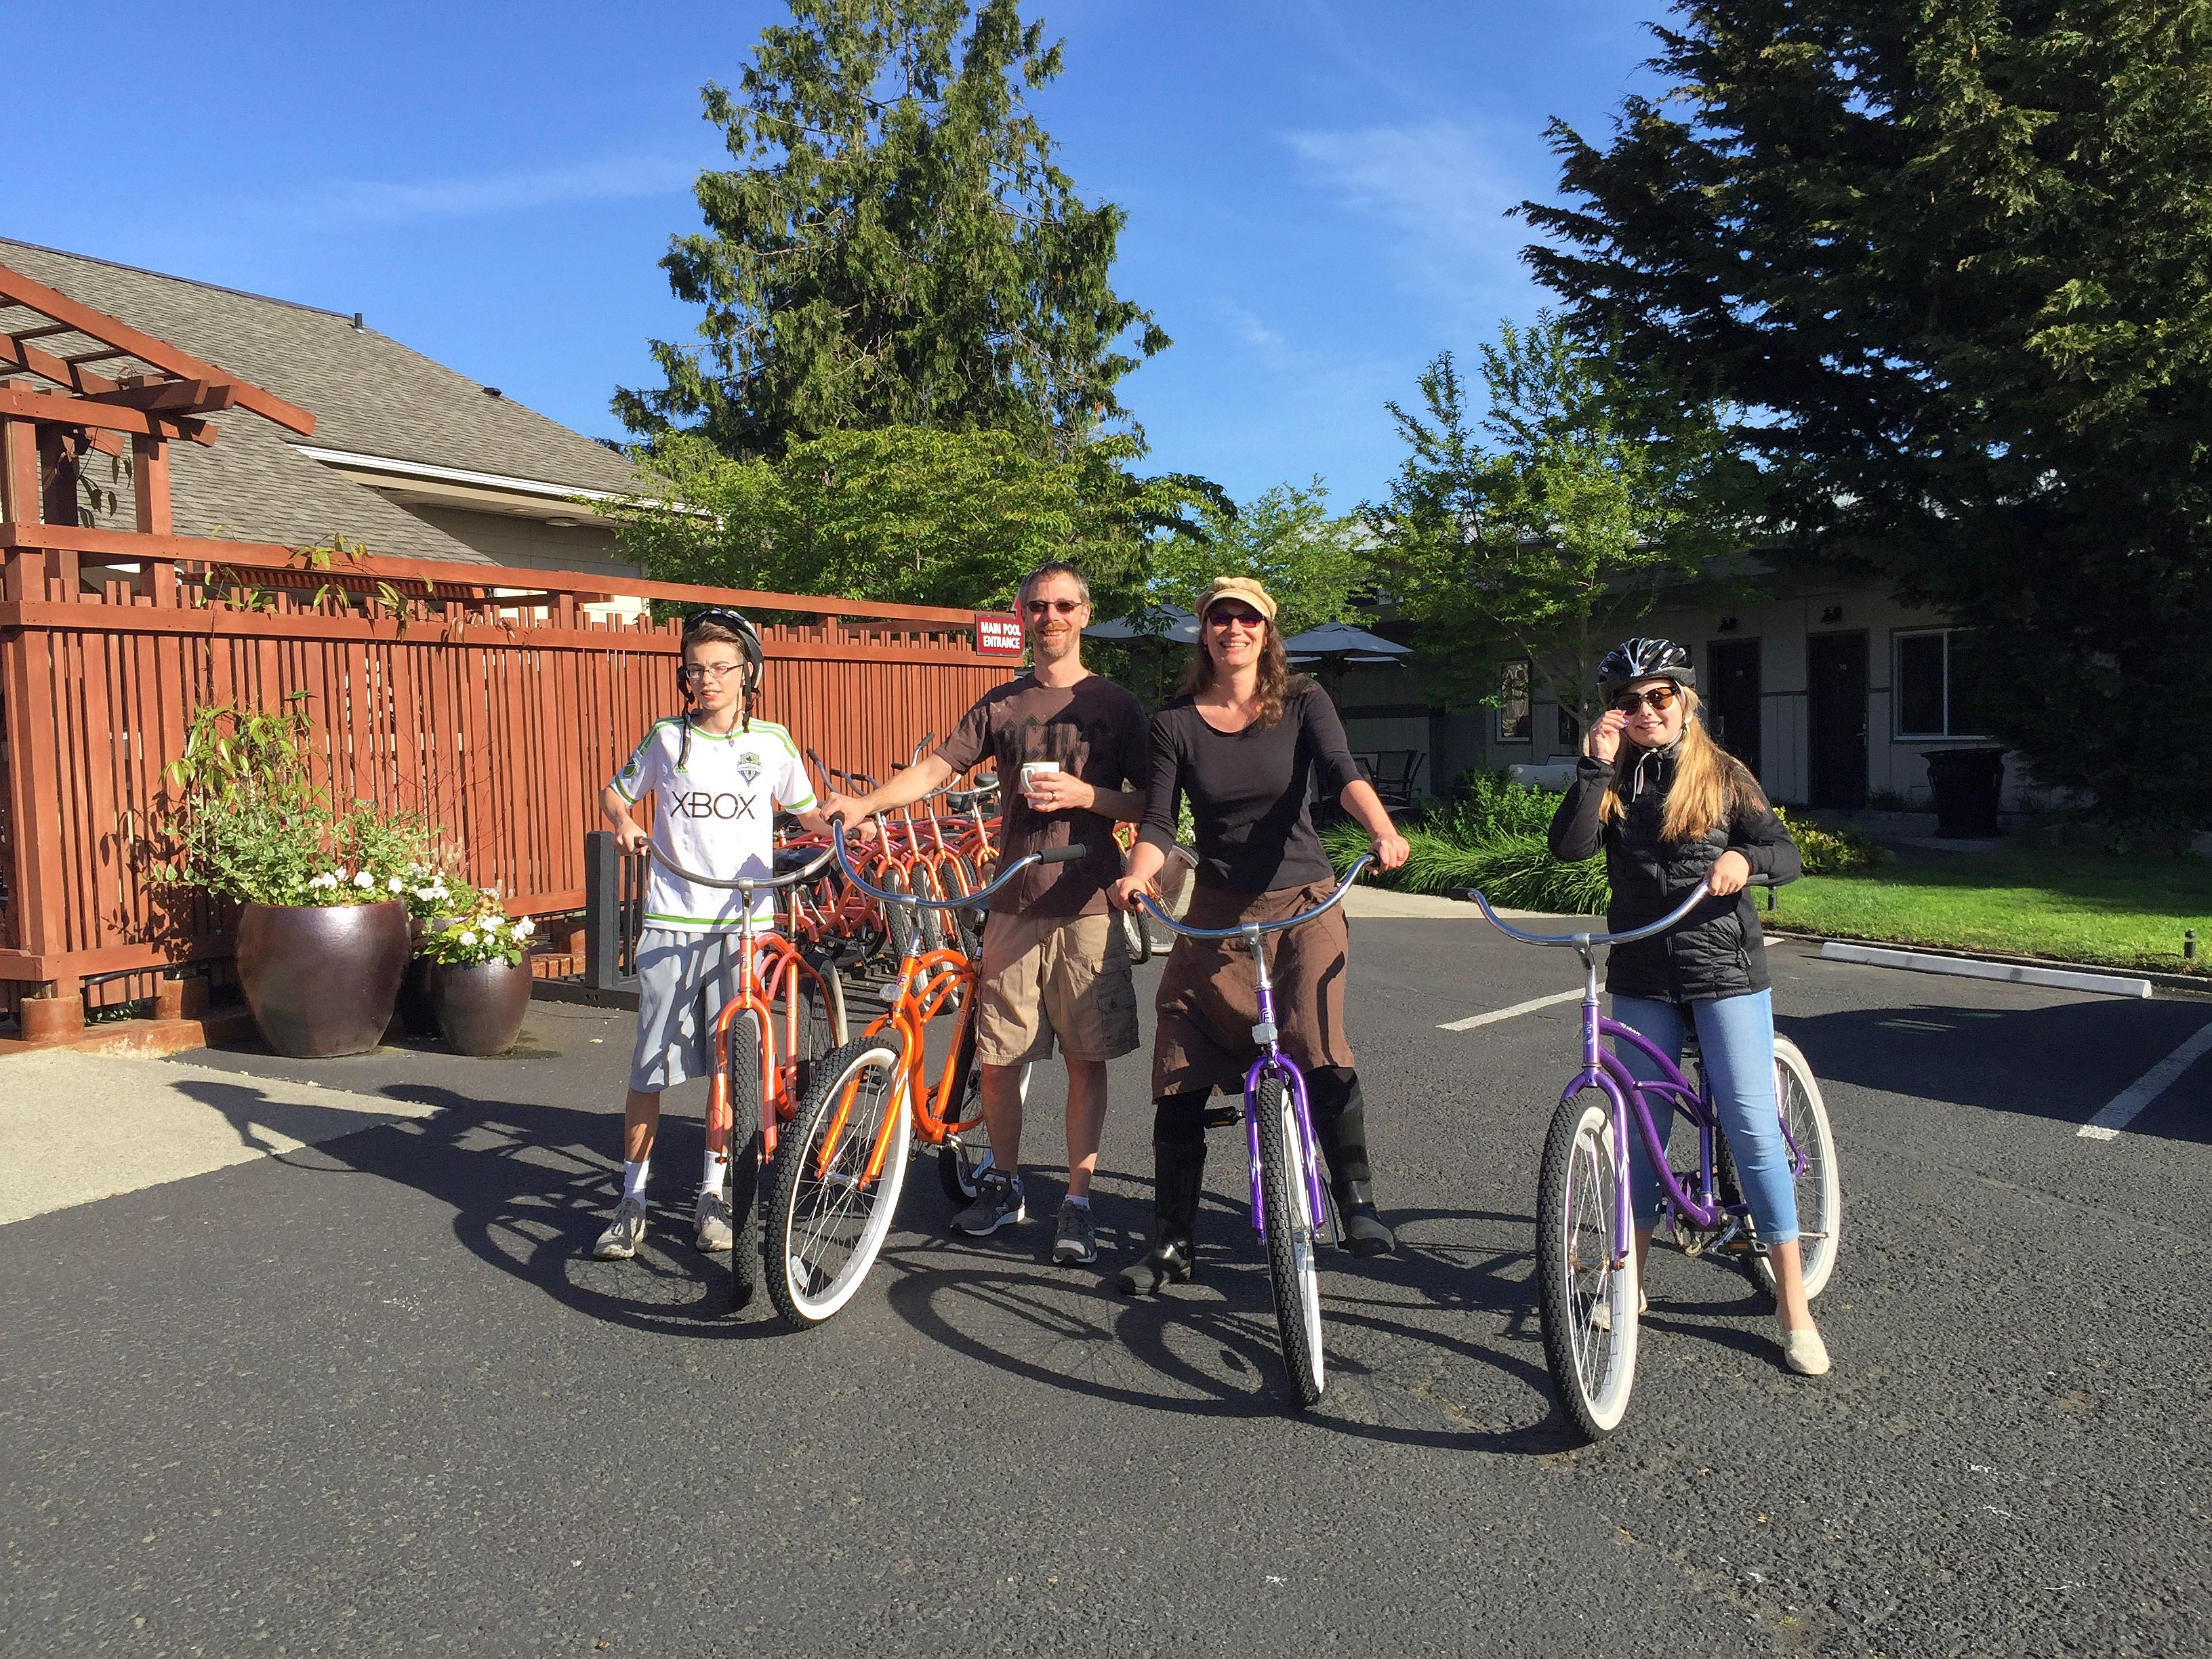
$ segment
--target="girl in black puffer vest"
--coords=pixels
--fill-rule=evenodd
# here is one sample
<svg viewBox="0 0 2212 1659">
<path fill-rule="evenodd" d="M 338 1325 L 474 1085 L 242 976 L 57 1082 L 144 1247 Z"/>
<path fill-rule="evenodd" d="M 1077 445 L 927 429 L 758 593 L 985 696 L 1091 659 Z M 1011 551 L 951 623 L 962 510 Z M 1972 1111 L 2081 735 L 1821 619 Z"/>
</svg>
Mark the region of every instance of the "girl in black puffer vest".
<svg viewBox="0 0 2212 1659">
<path fill-rule="evenodd" d="M 1784 883 L 1802 873 L 1798 850 L 1749 772 L 1713 741 L 1701 723 L 1689 654 L 1670 641 L 1632 639 L 1609 653 L 1599 674 L 1609 709 L 1590 726 L 1575 779 L 1552 823 L 1548 842 L 1555 857 L 1577 861 L 1604 851 L 1612 891 L 1607 930 L 1628 932 L 1667 915 L 1704 879 L 1712 895 L 1668 933 L 1614 948 L 1606 967 L 1613 1018 L 1679 1059 L 1686 1017 L 1693 1022 L 1717 1115 L 1735 1159 L 1755 1226 L 1775 1270 L 1784 1355 L 1792 1370 L 1818 1376 L 1830 1363 L 1804 1295 L 1795 1195 L 1776 1095 L 1771 999 L 1759 921 L 1745 884 L 1755 875 Z M 1641 1281 L 1661 1192 L 1641 1134 L 1630 1136 L 1632 1193 Z M 1674 1118 L 1662 1097 L 1646 1096 L 1662 1145 Z M 1627 1048 L 1619 1057 L 1640 1079 L 1653 1070 L 1641 1053 Z"/>
</svg>

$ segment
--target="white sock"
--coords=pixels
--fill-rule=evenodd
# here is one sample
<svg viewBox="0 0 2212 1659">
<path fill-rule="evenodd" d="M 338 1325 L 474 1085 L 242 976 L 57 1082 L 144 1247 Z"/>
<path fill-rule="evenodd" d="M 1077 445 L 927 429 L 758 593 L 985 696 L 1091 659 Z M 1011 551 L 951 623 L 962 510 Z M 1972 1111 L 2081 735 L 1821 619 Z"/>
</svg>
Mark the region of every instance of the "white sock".
<svg viewBox="0 0 2212 1659">
<path fill-rule="evenodd" d="M 727 1181 L 729 1168 L 729 1154 L 709 1150 L 705 1153 L 701 1187 L 702 1194 L 720 1194 Z"/>
<path fill-rule="evenodd" d="M 625 1163 L 622 1195 L 623 1200 L 643 1199 L 649 1167 L 649 1158 Z"/>
<path fill-rule="evenodd" d="M 1066 1201 L 1080 1209 L 1088 1210 L 1091 1205 L 1089 1194 L 1076 1194 L 1073 1193 L 1066 1194 Z"/>
</svg>

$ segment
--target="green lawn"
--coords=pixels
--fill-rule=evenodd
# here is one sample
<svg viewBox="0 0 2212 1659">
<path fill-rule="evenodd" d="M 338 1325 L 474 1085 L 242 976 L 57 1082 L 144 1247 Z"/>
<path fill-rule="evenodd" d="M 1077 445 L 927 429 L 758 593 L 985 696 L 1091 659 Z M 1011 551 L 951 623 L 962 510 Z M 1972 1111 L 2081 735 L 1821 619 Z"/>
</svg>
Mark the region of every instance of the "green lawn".
<svg viewBox="0 0 2212 1659">
<path fill-rule="evenodd" d="M 1780 890 L 1771 917 L 1760 898 L 1761 916 L 1775 926 L 1809 933 L 2177 972 L 2212 970 L 2212 859 L 2124 855 L 2043 848 L 2008 848 L 1995 852 L 1944 854 L 1928 862 L 1893 862 L 1845 875 L 1807 878 Z M 2199 934 L 2199 960 L 2185 966 L 2182 958 L 2183 931 L 2191 927 Z"/>
</svg>

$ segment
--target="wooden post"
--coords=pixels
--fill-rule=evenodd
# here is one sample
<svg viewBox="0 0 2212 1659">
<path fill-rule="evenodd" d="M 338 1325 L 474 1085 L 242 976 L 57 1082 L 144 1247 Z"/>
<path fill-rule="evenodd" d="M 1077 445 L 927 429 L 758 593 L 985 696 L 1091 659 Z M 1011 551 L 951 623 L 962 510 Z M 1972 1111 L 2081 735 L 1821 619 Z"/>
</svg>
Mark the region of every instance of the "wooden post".
<svg viewBox="0 0 2212 1659">
<path fill-rule="evenodd" d="M 137 529 L 140 533 L 166 537 L 173 534 L 170 469 L 165 441 L 148 434 L 132 436 L 132 475 Z M 169 607 L 176 604 L 176 567 L 173 561 L 149 559 L 142 562 L 138 589 L 156 606 Z"/>
<path fill-rule="evenodd" d="M 30 525 L 41 522 L 39 456 L 36 428 L 31 421 L 18 419 L 0 419 L 0 523 Z"/>
</svg>

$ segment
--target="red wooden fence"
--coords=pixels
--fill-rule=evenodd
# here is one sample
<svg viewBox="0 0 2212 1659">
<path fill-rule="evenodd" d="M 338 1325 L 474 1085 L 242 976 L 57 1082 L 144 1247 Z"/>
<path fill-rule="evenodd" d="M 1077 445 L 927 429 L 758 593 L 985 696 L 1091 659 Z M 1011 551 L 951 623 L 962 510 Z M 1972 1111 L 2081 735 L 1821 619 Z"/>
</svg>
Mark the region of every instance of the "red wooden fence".
<svg viewBox="0 0 2212 1659">
<path fill-rule="evenodd" d="M 179 753 L 193 709 L 214 702 L 275 710 L 289 691 L 304 690 L 337 796 L 426 812 L 462 850 L 471 878 L 498 888 L 514 913 L 555 914 L 582 905 L 582 835 L 597 823 L 596 793 L 653 720 L 674 711 L 678 629 L 606 610 L 622 599 L 732 604 L 761 618 L 769 668 L 758 709 L 834 764 L 887 775 L 927 732 L 944 734 L 973 700 L 1010 672 L 1006 661 L 975 653 L 971 613 L 499 568 L 376 558 L 315 572 L 283 548 L 21 522 L 0 524 L 0 757 L 6 822 L 0 823 L 0 1005 L 10 1011 L 24 994 L 74 995 L 94 981 L 93 1003 L 144 995 L 159 968 L 228 955 L 228 915 L 219 905 L 149 881 L 165 764 Z"/>
</svg>

